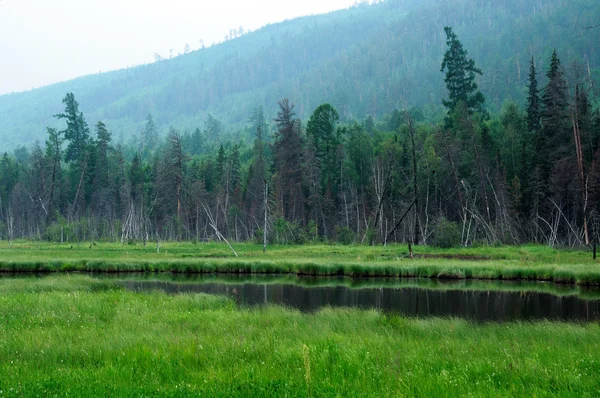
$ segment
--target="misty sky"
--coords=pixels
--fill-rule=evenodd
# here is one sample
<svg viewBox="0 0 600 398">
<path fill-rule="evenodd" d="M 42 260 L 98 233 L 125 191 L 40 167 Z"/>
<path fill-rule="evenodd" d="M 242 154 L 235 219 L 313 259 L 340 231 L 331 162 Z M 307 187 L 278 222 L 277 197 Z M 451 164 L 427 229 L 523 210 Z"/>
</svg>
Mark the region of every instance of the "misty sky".
<svg viewBox="0 0 600 398">
<path fill-rule="evenodd" d="M 302 15 L 316 14 L 351 6 L 357 0 L 306 0 L 291 2 L 283 0 L 229 0 L 207 1 L 195 0 L 0 0 L 0 94 L 15 91 L 21 91 L 88 74 L 117 69 L 153 61 L 155 52 L 168 58 L 170 48 L 176 54 L 184 51 L 185 44 L 189 44 L 192 50 L 199 48 L 201 38 L 207 47 L 214 42 L 222 41 L 232 28 L 256 29 L 267 24 Z"/>
</svg>

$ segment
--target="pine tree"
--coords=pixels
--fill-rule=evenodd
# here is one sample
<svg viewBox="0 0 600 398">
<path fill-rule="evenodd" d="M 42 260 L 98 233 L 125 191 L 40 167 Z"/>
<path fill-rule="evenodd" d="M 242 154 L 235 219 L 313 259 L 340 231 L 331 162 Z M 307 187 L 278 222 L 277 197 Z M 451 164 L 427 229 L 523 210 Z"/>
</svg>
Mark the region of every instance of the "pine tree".
<svg viewBox="0 0 600 398">
<path fill-rule="evenodd" d="M 228 176 L 229 180 L 228 187 L 229 185 L 230 194 L 235 194 L 235 191 L 239 190 L 240 186 L 241 169 L 240 158 L 239 147 L 236 143 L 228 158 Z"/>
<path fill-rule="evenodd" d="M 218 140 L 218 139 L 221 134 L 222 130 L 222 123 L 210 114 L 207 114 L 205 121 L 205 136 L 209 141 L 213 143 Z"/>
<path fill-rule="evenodd" d="M 309 120 L 307 126 L 307 134 L 313 138 L 312 141 L 315 147 L 316 155 L 319 161 L 324 174 L 324 178 L 328 178 L 332 172 L 335 173 L 336 153 L 337 147 L 341 143 L 338 135 L 337 124 L 339 120 L 339 115 L 335 108 L 328 104 L 322 104 L 314 111 Z"/>
<path fill-rule="evenodd" d="M 528 90 L 527 103 L 527 125 L 530 132 L 537 133 L 540 128 L 540 102 L 537 78 L 536 75 L 536 70 L 533 56 L 531 59 L 530 66 Z"/>
<path fill-rule="evenodd" d="M 446 43 L 448 47 L 442 62 L 440 71 L 445 73 L 445 81 L 449 96 L 449 100 L 443 100 L 443 104 L 451 111 L 455 108 L 457 104 L 461 101 L 465 103 L 469 112 L 483 112 L 484 96 L 478 89 L 478 85 L 475 81 L 476 74 L 482 75 L 482 71 L 476 67 L 473 59 L 468 58 L 468 52 L 466 51 L 451 27 L 444 27 L 447 38 Z"/>
<path fill-rule="evenodd" d="M 289 221 L 301 220 L 304 221 L 304 198 L 302 186 L 303 182 L 302 166 L 303 162 L 302 139 L 300 131 L 300 122 L 295 118 L 294 105 L 290 103 L 288 99 L 284 99 L 278 103 L 279 109 L 275 122 L 277 126 L 277 131 L 274 145 L 275 169 L 277 170 L 276 179 L 278 198 L 282 208 L 284 217 Z"/>
<path fill-rule="evenodd" d="M 329 104 L 322 104 L 314 111 L 309 120 L 307 126 L 307 135 L 311 138 L 310 142 L 314 147 L 314 151 L 320 172 L 321 179 L 320 184 L 320 192 L 324 218 L 323 226 L 328 236 L 333 238 L 335 230 L 334 225 L 335 223 L 334 218 L 339 207 L 339 188 L 341 173 L 340 174 L 342 157 L 340 156 L 339 147 L 341 143 L 340 132 L 337 128 L 337 124 L 339 120 L 338 112 Z"/>
<path fill-rule="evenodd" d="M 218 186 L 222 186 L 224 178 L 226 157 L 225 156 L 225 151 L 222 143 L 218 151 L 216 160 L 215 175 L 215 181 Z"/>
<path fill-rule="evenodd" d="M 68 163 L 76 163 L 80 166 L 85 161 L 86 153 L 89 137 L 89 129 L 82 112 L 79 111 L 79 105 L 72 93 L 68 93 L 63 100 L 65 107 L 65 112 L 54 116 L 59 119 L 66 119 L 67 124 L 67 128 L 61 132 L 64 136 L 65 140 L 69 141 L 65 153 L 65 161 Z"/>
<path fill-rule="evenodd" d="M 95 183 L 97 188 L 106 187 L 108 184 L 109 177 L 108 152 L 110 148 L 111 136 L 110 132 L 107 130 L 106 126 L 103 122 L 99 121 L 96 126 L 96 136 L 97 134 L 96 143 L 96 176 Z"/>
<path fill-rule="evenodd" d="M 244 193 L 244 200 L 246 204 L 248 213 L 255 219 L 259 219 L 264 200 L 264 194 L 267 169 L 264 144 L 262 136 L 263 136 L 261 127 L 258 124 L 252 151 L 253 157 L 248 172 L 246 187 Z"/>
<path fill-rule="evenodd" d="M 198 127 L 191 136 L 189 152 L 192 155 L 199 155 L 203 153 L 204 142 L 204 138 L 202 133 Z"/>
<path fill-rule="evenodd" d="M 261 140 L 265 140 L 267 131 L 267 124 L 266 119 L 264 115 L 263 107 L 259 106 L 255 108 L 252 114 L 248 120 L 251 124 L 251 133 L 256 134 L 255 138 L 258 138 L 258 133 L 262 134 Z"/>
<path fill-rule="evenodd" d="M 141 142 L 143 154 L 148 154 L 156 148 L 158 144 L 158 132 L 157 127 L 151 114 L 149 114 L 146 119 L 146 123 L 144 128 L 142 132 L 142 142 Z"/>
<path fill-rule="evenodd" d="M 168 158 L 166 160 L 168 164 L 169 174 L 174 184 L 175 194 L 177 206 L 176 207 L 177 211 L 176 214 L 178 219 L 181 219 L 184 178 L 184 168 L 187 157 L 182 148 L 181 135 L 173 129 L 171 129 L 167 138 L 168 148 L 166 153 Z"/>
<path fill-rule="evenodd" d="M 131 200 L 136 204 L 141 199 L 143 194 L 144 172 L 141 161 L 140 155 L 136 152 L 130 166 L 129 171 L 129 180 L 131 188 L 130 191 Z"/>
<path fill-rule="evenodd" d="M 536 157 L 540 171 L 540 182 L 542 185 L 542 193 L 546 195 L 550 192 L 549 179 L 553 168 L 556 162 L 566 155 L 568 145 L 571 141 L 568 126 L 569 117 L 568 113 L 567 88 L 561 64 L 555 49 L 552 55 L 549 69 L 546 75 L 548 79 L 548 83 L 544 89 L 542 97 L 541 118 L 541 125 L 540 132 L 536 141 Z"/>
<path fill-rule="evenodd" d="M 54 115 L 59 119 L 65 119 L 67 124 L 67 128 L 61 132 L 68 143 L 65 153 L 65 161 L 71 165 L 69 176 L 70 186 L 69 195 L 70 208 L 67 215 L 71 221 L 76 216 L 77 211 L 83 212 L 86 206 L 86 201 L 90 195 L 90 177 L 93 172 L 94 163 L 94 159 L 89 156 L 92 155 L 89 134 L 89 128 L 84 118 L 83 114 L 79 109 L 79 105 L 72 93 L 68 93 L 63 100 L 65 107 L 65 113 Z"/>
<path fill-rule="evenodd" d="M 46 161 L 50 164 L 49 169 L 49 186 L 48 215 L 47 220 L 48 222 L 55 217 L 55 213 L 57 209 L 60 209 L 60 195 L 62 183 L 62 175 L 61 160 L 63 155 L 62 146 L 62 140 L 61 133 L 55 129 L 51 128 L 47 128 L 48 138 L 46 141 L 45 154 Z"/>
</svg>

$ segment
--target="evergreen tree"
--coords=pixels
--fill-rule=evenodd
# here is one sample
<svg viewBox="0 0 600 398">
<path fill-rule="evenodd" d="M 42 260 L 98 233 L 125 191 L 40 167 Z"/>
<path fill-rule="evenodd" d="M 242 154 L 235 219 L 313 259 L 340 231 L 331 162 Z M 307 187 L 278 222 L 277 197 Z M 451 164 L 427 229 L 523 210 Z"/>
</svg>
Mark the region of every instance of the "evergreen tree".
<svg viewBox="0 0 600 398">
<path fill-rule="evenodd" d="M 532 56 L 530 63 L 529 82 L 528 86 L 527 107 L 527 125 L 530 132 L 537 133 L 540 127 L 540 119 L 541 115 L 540 110 L 540 100 L 534 60 Z"/>
<path fill-rule="evenodd" d="M 229 181 L 228 183 L 230 194 L 234 194 L 239 191 L 240 185 L 241 169 L 240 158 L 239 147 L 236 143 L 228 158 L 228 171 L 227 173 Z"/>
<path fill-rule="evenodd" d="M 47 169 L 48 165 L 45 158 L 43 149 L 37 141 L 31 152 L 31 158 L 29 170 L 29 189 L 31 196 L 33 207 L 31 211 L 34 215 L 36 222 L 43 225 L 48 211 L 47 190 L 46 185 Z"/>
<path fill-rule="evenodd" d="M 157 147 L 159 139 L 157 127 L 151 114 L 149 114 L 146 119 L 146 123 L 142 132 L 142 153 L 147 154 L 153 151 Z"/>
<path fill-rule="evenodd" d="M 248 120 L 251 124 L 251 133 L 255 134 L 255 138 L 258 138 L 258 133 L 262 134 L 261 140 L 265 140 L 267 133 L 267 128 L 268 128 L 266 120 L 262 106 L 257 106 L 254 110 L 252 114 Z"/>
<path fill-rule="evenodd" d="M 64 134 L 64 139 L 69 142 L 65 152 L 65 161 L 68 163 L 76 163 L 80 166 L 85 160 L 89 136 L 89 129 L 81 111 L 79 111 L 79 105 L 72 93 L 68 93 L 63 100 L 65 107 L 65 112 L 54 116 L 59 119 L 65 119 L 68 127 L 60 133 Z"/>
<path fill-rule="evenodd" d="M 307 133 L 312 139 L 313 144 L 315 147 L 316 155 L 326 178 L 331 172 L 335 172 L 331 167 L 335 168 L 336 151 L 340 141 L 337 128 L 337 124 L 339 120 L 339 113 L 329 104 L 322 104 L 314 111 L 309 120 L 307 126 Z"/>
<path fill-rule="evenodd" d="M 203 153 L 204 145 L 204 138 L 202 133 L 200 129 L 196 128 L 194 132 L 191 136 L 190 143 L 188 151 L 191 155 L 199 155 Z"/>
<path fill-rule="evenodd" d="M 329 104 L 322 104 L 314 111 L 309 120 L 307 126 L 307 131 L 320 170 L 321 181 L 320 182 L 320 191 L 324 220 L 323 226 L 327 235 L 333 237 L 335 230 L 335 224 L 334 217 L 339 206 L 339 190 L 341 165 L 343 160 L 339 148 L 341 141 L 340 134 L 341 130 L 337 129 L 337 124 L 339 120 L 338 112 Z"/>
<path fill-rule="evenodd" d="M 62 140 L 61 133 L 55 129 L 51 128 L 47 128 L 48 138 L 46 141 L 45 152 L 45 156 L 46 160 L 49 164 L 49 185 L 48 216 L 47 218 L 49 222 L 55 215 L 56 210 L 60 208 L 60 198 L 62 190 L 62 175 L 61 160 L 63 155 L 62 146 Z"/>
<path fill-rule="evenodd" d="M 303 176 L 302 169 L 303 159 L 302 140 L 299 120 L 295 119 L 294 105 L 286 98 L 278 102 L 279 108 L 275 121 L 277 128 L 274 146 L 274 165 L 277 172 L 275 177 L 279 202 L 282 208 L 283 216 L 290 221 L 300 220 L 304 222 L 304 214 Z"/>
<path fill-rule="evenodd" d="M 111 136 L 110 132 L 107 130 L 106 126 L 103 122 L 99 121 L 96 126 L 96 175 L 95 184 L 97 188 L 107 187 L 109 179 L 108 153 L 110 148 Z"/>
<path fill-rule="evenodd" d="M 136 204 L 142 198 L 143 192 L 144 176 L 144 172 L 141 160 L 139 153 L 136 152 L 130 166 L 129 171 L 129 180 L 131 188 L 130 191 L 131 200 Z"/>
<path fill-rule="evenodd" d="M 19 182 L 19 167 L 15 159 L 10 156 L 5 152 L 0 160 L 0 201 L 1 201 L 0 205 L 8 207 L 11 193 L 14 187 Z"/>
<path fill-rule="evenodd" d="M 215 177 L 215 181 L 218 186 L 222 186 L 224 177 L 225 168 L 226 164 L 225 165 L 226 160 L 225 151 L 222 143 L 218 151 L 216 161 Z"/>
<path fill-rule="evenodd" d="M 541 125 L 540 132 L 537 136 L 536 145 L 536 158 L 538 162 L 541 188 L 540 194 L 548 195 L 551 189 L 549 181 L 553 168 L 557 161 L 563 158 L 567 154 L 568 146 L 571 142 L 568 126 L 569 117 L 568 113 L 567 90 L 566 82 L 560 61 L 555 50 L 552 55 L 549 69 L 546 75 L 548 79 L 548 83 L 544 89 L 542 97 L 541 118 Z"/>
<path fill-rule="evenodd" d="M 583 156 L 587 164 L 593 160 L 594 151 L 597 145 L 598 135 L 599 132 L 594 132 L 592 107 L 590 103 L 586 89 L 583 85 L 576 85 L 575 100 L 575 106 L 574 110 L 575 114 L 578 131 L 581 137 Z"/>
<path fill-rule="evenodd" d="M 445 81 L 449 96 L 449 100 L 443 100 L 443 104 L 451 111 L 455 108 L 457 104 L 461 101 L 465 103 L 469 112 L 483 112 L 484 96 L 478 89 L 477 83 L 475 82 L 476 74 L 482 75 L 482 71 L 476 67 L 473 59 L 467 58 L 468 54 L 451 27 L 444 27 L 447 38 L 446 43 L 448 47 L 442 62 L 440 71 L 445 73 Z"/>
<path fill-rule="evenodd" d="M 265 185 L 267 168 L 266 161 L 262 130 L 258 125 L 252 151 L 252 160 L 248 172 L 246 187 L 244 193 L 244 199 L 246 203 L 248 212 L 255 220 L 259 218 L 263 206 Z"/>
<path fill-rule="evenodd" d="M 205 137 L 213 143 L 218 139 L 222 132 L 222 123 L 210 114 L 210 113 L 206 116 L 205 123 Z"/>
</svg>

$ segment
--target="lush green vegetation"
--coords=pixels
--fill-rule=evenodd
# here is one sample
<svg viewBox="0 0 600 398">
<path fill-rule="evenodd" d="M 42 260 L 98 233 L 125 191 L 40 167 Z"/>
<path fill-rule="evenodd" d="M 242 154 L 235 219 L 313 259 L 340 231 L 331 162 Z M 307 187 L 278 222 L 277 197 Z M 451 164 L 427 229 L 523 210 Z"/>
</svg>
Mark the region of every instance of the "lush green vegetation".
<svg viewBox="0 0 600 398">
<path fill-rule="evenodd" d="M 598 391 L 600 364 L 596 354 L 600 349 L 600 326 L 544 322 L 532 323 L 476 324 L 454 319 L 407 319 L 371 311 L 325 309 L 315 314 L 306 314 L 282 308 L 238 309 L 228 299 L 201 295 L 167 295 L 160 293 L 133 293 L 119 289 L 105 281 L 80 276 L 0 280 L 0 390 L 3 396 L 71 395 L 76 396 L 180 396 L 200 394 L 214 396 L 445 396 L 449 395 L 502 396 L 588 396 Z"/>
<path fill-rule="evenodd" d="M 264 254 L 260 245 L 246 243 L 234 244 L 239 257 L 235 257 L 224 243 L 201 244 L 183 243 L 163 243 L 159 254 L 154 246 L 132 245 L 122 245 L 107 243 L 88 243 L 80 245 L 27 242 L 16 242 L 10 246 L 5 243 L 0 244 L 0 271 L 9 272 L 160 272 L 193 273 L 287 274 L 329 276 L 335 275 L 377 277 L 412 277 L 460 279 L 544 280 L 563 283 L 600 284 L 600 268 L 588 252 L 582 251 L 557 250 L 542 246 L 462 248 L 446 249 L 418 246 L 414 252 L 414 258 L 410 259 L 407 245 L 374 246 L 307 245 L 295 246 L 273 246 Z"/>
<path fill-rule="evenodd" d="M 253 136 L 246 128 L 247 116 L 260 104 L 274 117 L 276 102 L 286 96 L 297 105 L 298 115 L 305 120 L 320 103 L 329 102 L 339 110 L 343 122 L 371 115 L 376 118 L 407 106 L 422 107 L 426 118 L 442 118 L 441 107 L 444 87 L 439 72 L 444 41 L 444 25 L 453 26 L 484 73 L 480 80 L 480 86 L 490 108 L 498 112 L 507 98 L 524 105 L 529 60 L 533 55 L 537 65 L 545 65 L 554 47 L 558 49 L 566 67 L 577 61 L 589 68 L 589 77 L 597 82 L 600 78 L 600 53 L 596 50 L 600 29 L 583 29 L 596 24 L 600 10 L 596 0 L 553 0 L 484 2 L 469 0 L 457 4 L 447 0 L 390 0 L 371 6 L 363 5 L 325 15 L 310 16 L 272 25 L 226 42 L 171 59 L 124 70 L 89 76 L 32 91 L 0 97 L 0 150 L 45 140 L 44 132 L 47 125 L 56 125 L 51 118 L 62 110 L 57 100 L 67 92 L 75 93 L 91 123 L 102 119 L 116 135 L 127 142 L 140 132 L 149 113 L 153 113 L 163 133 L 171 126 L 183 131 L 202 127 L 208 112 L 224 122 L 227 136 L 235 138 Z"/>
</svg>

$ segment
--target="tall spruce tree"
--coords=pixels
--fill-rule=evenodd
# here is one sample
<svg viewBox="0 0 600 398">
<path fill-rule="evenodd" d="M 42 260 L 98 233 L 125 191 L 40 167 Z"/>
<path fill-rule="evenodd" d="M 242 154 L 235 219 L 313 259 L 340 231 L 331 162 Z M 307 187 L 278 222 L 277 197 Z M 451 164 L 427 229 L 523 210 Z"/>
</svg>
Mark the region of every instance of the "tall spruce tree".
<svg viewBox="0 0 600 398">
<path fill-rule="evenodd" d="M 157 147 L 159 139 L 158 134 L 158 130 L 155 122 L 154 121 L 153 117 L 150 113 L 146 119 L 146 123 L 142 132 L 142 143 L 141 141 L 142 149 L 142 153 L 147 154 L 154 150 Z"/>
<path fill-rule="evenodd" d="M 443 104 L 452 112 L 460 101 L 464 102 L 470 113 L 475 112 L 482 112 L 485 100 L 483 95 L 478 89 L 477 83 L 475 82 L 476 74 L 483 75 L 482 71 L 476 67 L 473 59 L 468 58 L 468 54 L 451 27 L 444 27 L 447 38 L 446 44 L 448 48 L 444 55 L 440 71 L 445 73 L 445 81 L 448 92 L 449 100 L 443 100 Z"/>
<path fill-rule="evenodd" d="M 288 99 L 283 99 L 279 104 L 279 109 L 275 122 L 277 126 L 277 132 L 275 137 L 274 150 L 274 163 L 275 161 L 277 191 L 279 200 L 282 207 L 284 217 L 288 220 L 292 221 L 304 219 L 304 214 L 303 175 L 302 171 L 303 155 L 303 142 L 300 131 L 300 121 L 295 118 L 294 105 L 290 103 Z"/>
<path fill-rule="evenodd" d="M 567 87 L 561 63 L 555 49 L 552 55 L 549 69 L 546 75 L 548 79 L 548 83 L 544 89 L 542 97 L 541 118 L 541 125 L 540 132 L 536 141 L 536 156 L 540 170 L 540 175 L 543 193 L 548 194 L 550 189 L 549 180 L 555 162 L 564 157 L 567 151 L 567 145 L 571 142 L 568 126 L 569 117 L 568 112 Z"/>
<path fill-rule="evenodd" d="M 540 102 L 538 84 L 534 59 L 532 56 L 530 63 L 527 103 L 527 124 L 529 132 L 538 133 L 540 126 Z"/>
<path fill-rule="evenodd" d="M 79 105 L 75 98 L 73 93 L 68 93 L 63 100 L 65 107 L 65 112 L 54 116 L 59 119 L 65 119 L 67 124 L 67 128 L 61 132 L 64 136 L 65 140 L 69 141 L 65 153 L 65 161 L 68 163 L 78 163 L 81 167 L 81 163 L 85 161 L 86 154 L 89 137 L 89 129 L 81 111 L 79 111 Z"/>
<path fill-rule="evenodd" d="M 324 219 L 323 224 L 324 230 L 330 238 L 334 236 L 335 228 L 334 229 L 335 222 L 334 218 L 337 212 L 339 205 L 339 188 L 341 175 L 340 171 L 341 167 L 342 157 L 339 148 L 341 141 L 341 131 L 336 127 L 339 120 L 339 113 L 329 104 L 322 104 L 314 111 L 309 120 L 307 126 L 307 133 L 313 146 L 314 154 L 320 170 L 320 193 Z"/>
<path fill-rule="evenodd" d="M 95 185 L 99 188 L 106 188 L 109 178 L 108 151 L 109 153 L 111 139 L 111 135 L 103 122 L 99 121 L 96 126 L 96 136 L 97 134 L 96 143 L 96 172 Z"/>
<path fill-rule="evenodd" d="M 47 128 L 48 136 L 45 146 L 45 156 L 46 160 L 49 164 L 49 180 L 48 185 L 49 193 L 47 222 L 51 220 L 56 216 L 56 211 L 60 204 L 60 197 L 62 182 L 62 172 L 61 161 L 63 156 L 62 145 L 62 140 L 61 133 L 55 129 L 49 127 Z"/>
</svg>

